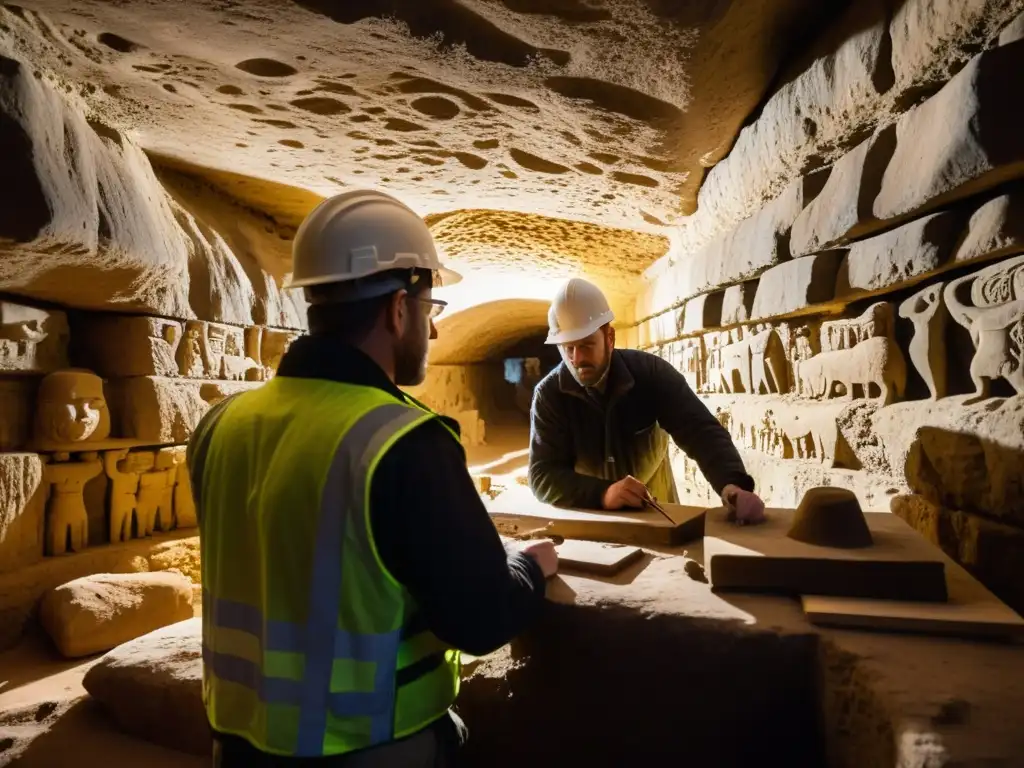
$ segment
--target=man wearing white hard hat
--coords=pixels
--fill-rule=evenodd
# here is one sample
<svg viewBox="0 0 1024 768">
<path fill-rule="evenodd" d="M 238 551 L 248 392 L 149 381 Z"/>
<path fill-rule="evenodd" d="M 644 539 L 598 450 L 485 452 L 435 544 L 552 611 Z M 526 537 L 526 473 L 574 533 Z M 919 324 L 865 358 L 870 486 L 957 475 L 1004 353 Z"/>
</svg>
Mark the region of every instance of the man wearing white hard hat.
<svg viewBox="0 0 1024 768">
<path fill-rule="evenodd" d="M 729 434 L 691 389 L 682 374 L 661 358 L 639 350 L 615 350 L 614 316 L 603 293 L 590 282 L 574 277 L 561 287 L 550 306 L 548 343 L 558 345 L 563 361 L 537 385 L 532 403 L 529 478 L 531 490 L 540 501 L 560 506 L 595 509 L 641 508 L 657 500 L 675 503 L 678 499 L 667 451 L 669 437 L 698 464 L 705 477 L 741 523 L 756 523 L 764 520 L 764 506 Z"/>
<path fill-rule="evenodd" d="M 202 419 L 189 444 L 188 463 L 199 517 L 203 591 L 203 700 L 214 736 L 214 766 L 319 765 L 328 768 L 451 766 L 465 731 L 450 709 L 459 689 L 461 651 L 483 656 L 507 643 L 533 620 L 544 601 L 545 579 L 555 573 L 558 559 L 550 540 L 506 552 L 467 471 L 457 423 L 437 415 L 398 389 L 424 381 L 428 341 L 436 335 L 433 319 L 445 303 L 432 297 L 432 286 L 459 279 L 440 264 L 430 232 L 420 217 L 396 199 L 378 192 L 358 190 L 327 199 L 306 218 L 296 234 L 291 288 L 303 288 L 308 303 L 309 335 L 294 342 L 281 361 L 276 377 L 262 387 L 219 402 Z"/>
</svg>

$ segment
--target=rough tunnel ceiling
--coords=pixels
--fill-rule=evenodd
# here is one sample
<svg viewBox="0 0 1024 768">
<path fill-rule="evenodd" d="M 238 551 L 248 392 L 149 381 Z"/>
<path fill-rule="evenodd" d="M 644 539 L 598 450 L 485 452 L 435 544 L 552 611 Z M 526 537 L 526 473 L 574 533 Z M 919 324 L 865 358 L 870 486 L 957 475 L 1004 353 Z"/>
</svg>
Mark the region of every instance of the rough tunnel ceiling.
<svg viewBox="0 0 1024 768">
<path fill-rule="evenodd" d="M 429 361 L 434 365 L 474 363 L 502 359 L 506 351 L 514 348 L 519 344 L 541 334 L 546 334 L 548 303 L 543 301 L 523 300 L 502 300 L 482 304 L 440 320 L 438 324 L 438 338 L 431 343 Z"/>
<path fill-rule="evenodd" d="M 667 237 L 528 214 L 499 211 L 463 210 L 446 214 L 427 217 L 427 223 L 446 256 L 456 267 L 485 268 L 495 281 L 501 280 L 501 274 L 514 275 L 528 271 L 541 277 L 557 281 L 576 275 L 586 276 L 611 294 L 634 295 L 637 280 L 644 268 L 669 250 Z"/>
<path fill-rule="evenodd" d="M 146 150 L 205 166 L 328 195 L 351 186 L 382 185 L 404 197 L 423 214 L 466 208 L 513 210 L 649 230 L 677 221 L 681 211 L 692 211 L 703 170 L 726 152 L 745 117 L 760 99 L 790 41 L 812 26 L 831 4 L 815 0 L 738 0 L 734 2 L 670 3 L 651 0 L 557 0 L 381 0 L 353 2 L 254 0 L 250 2 L 127 0 L 121 2 L 34 0 L 0 11 L 0 36 L 11 50 L 62 82 L 92 113 L 120 129 L 132 130 Z"/>
</svg>

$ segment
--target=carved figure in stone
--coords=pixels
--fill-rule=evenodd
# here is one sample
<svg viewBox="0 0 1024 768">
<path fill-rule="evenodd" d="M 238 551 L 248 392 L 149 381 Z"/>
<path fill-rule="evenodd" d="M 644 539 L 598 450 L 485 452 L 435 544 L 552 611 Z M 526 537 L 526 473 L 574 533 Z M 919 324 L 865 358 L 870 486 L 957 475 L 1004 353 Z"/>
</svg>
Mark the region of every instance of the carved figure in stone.
<svg viewBox="0 0 1024 768">
<path fill-rule="evenodd" d="M 182 376 L 193 378 L 206 378 L 207 367 L 203 356 L 204 344 L 204 324 L 200 322 L 190 321 L 185 324 L 184 334 L 177 350 L 177 357 L 179 369 Z"/>
<path fill-rule="evenodd" d="M 803 382 L 799 374 L 800 364 L 812 358 L 818 351 L 814 347 L 815 336 L 809 326 L 801 326 L 793 329 L 790 351 L 790 366 L 789 371 L 793 389 L 799 394 L 810 396 L 809 392 L 804 391 Z"/>
<path fill-rule="evenodd" d="M 183 449 L 173 453 L 174 458 L 176 481 L 173 488 L 173 500 L 175 523 L 175 527 L 180 528 L 196 527 L 198 523 L 196 508 L 192 491 L 190 473 L 186 461 L 186 453 Z"/>
<path fill-rule="evenodd" d="M 751 372 L 751 337 L 743 338 L 738 331 L 739 339 L 722 347 L 720 351 L 721 368 L 720 372 L 721 390 L 727 393 L 752 393 Z"/>
<path fill-rule="evenodd" d="M 295 339 L 302 335 L 298 332 L 274 329 L 264 329 L 261 346 L 261 361 L 265 371 L 265 378 L 272 378 L 277 369 L 281 359 Z"/>
<path fill-rule="evenodd" d="M 704 378 L 705 360 L 704 339 L 698 336 L 677 342 L 678 346 L 678 359 L 675 366 L 683 375 L 690 387 L 695 392 L 702 391 L 705 383 Z"/>
<path fill-rule="evenodd" d="M 788 391 L 788 373 L 786 365 L 786 352 L 777 331 L 769 325 L 760 327 L 756 333 L 749 337 L 751 361 L 751 385 L 750 392 L 754 394 L 763 394 L 782 393 Z"/>
<path fill-rule="evenodd" d="M 850 349 L 859 343 L 869 338 L 894 336 L 894 322 L 892 305 L 888 302 L 876 302 L 857 317 L 823 322 L 820 329 L 820 348 L 822 352 Z"/>
<path fill-rule="evenodd" d="M 903 302 L 899 309 L 899 316 L 912 321 L 914 328 L 914 334 L 909 346 L 909 358 L 928 387 L 931 400 L 937 400 L 947 395 L 947 359 L 944 340 L 948 313 L 943 302 L 943 282 L 937 282 L 923 289 Z"/>
<path fill-rule="evenodd" d="M 37 441 L 48 443 L 65 445 L 101 441 L 109 437 L 111 427 L 110 416 L 103 390 L 102 379 L 89 371 L 80 369 L 66 369 L 48 374 L 41 382 L 37 394 L 37 405 L 34 436 Z"/>
<path fill-rule="evenodd" d="M 6 302 L 0 302 L 0 370 L 31 370 L 40 371 L 57 369 L 66 367 L 69 330 L 66 316 L 63 312 L 49 311 Z"/>
<path fill-rule="evenodd" d="M 86 452 L 79 455 L 79 461 L 70 461 L 69 453 L 55 453 L 53 463 L 44 464 L 45 479 L 50 485 L 46 516 L 46 555 L 60 555 L 69 552 L 80 552 L 88 546 L 88 516 L 83 493 L 86 483 L 104 470 L 96 452 Z"/>
<path fill-rule="evenodd" d="M 971 378 L 975 385 L 975 395 L 964 402 L 972 403 L 988 397 L 992 379 L 1004 378 L 1019 394 L 1024 394 L 1024 255 L 985 267 L 974 273 L 949 282 L 944 291 L 945 302 L 953 319 L 969 331 L 976 349 L 970 368 Z"/>
<path fill-rule="evenodd" d="M 110 542 L 115 543 L 129 540 L 132 536 L 132 523 L 135 522 L 140 536 L 142 528 L 136 516 L 137 500 L 141 475 L 151 470 L 154 465 L 154 453 L 146 451 L 130 452 L 126 449 L 104 451 L 103 458 L 104 469 L 112 484 L 110 493 L 109 518 Z"/>
<path fill-rule="evenodd" d="M 721 391 L 722 373 L 722 349 L 723 343 L 727 343 L 728 336 L 727 332 L 714 332 L 704 335 L 702 339 L 706 364 L 706 374 L 703 378 L 702 384 L 703 390 L 708 393 L 713 393 Z"/>
<path fill-rule="evenodd" d="M 873 337 L 858 343 L 851 349 L 841 349 L 822 353 L 800 363 L 798 373 L 801 392 L 812 397 L 829 399 L 837 396 L 836 385 L 841 385 L 844 391 L 842 396 L 846 399 L 861 397 L 871 399 L 880 399 L 886 406 L 906 393 L 906 365 L 902 352 L 892 339 L 884 337 Z"/>
<path fill-rule="evenodd" d="M 173 523 L 173 485 L 176 479 L 176 470 L 173 457 L 166 448 L 156 454 L 153 470 L 141 474 L 136 508 L 137 530 L 139 537 L 152 535 L 154 531 L 169 531 Z"/>
</svg>

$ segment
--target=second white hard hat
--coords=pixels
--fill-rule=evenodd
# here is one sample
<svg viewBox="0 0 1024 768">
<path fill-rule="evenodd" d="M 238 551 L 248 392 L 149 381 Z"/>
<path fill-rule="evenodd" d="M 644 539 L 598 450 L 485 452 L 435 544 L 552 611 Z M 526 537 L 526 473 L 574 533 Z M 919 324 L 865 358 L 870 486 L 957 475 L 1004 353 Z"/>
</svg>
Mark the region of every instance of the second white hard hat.
<svg viewBox="0 0 1024 768">
<path fill-rule="evenodd" d="M 393 269 L 425 269 L 438 273 L 438 284 L 447 286 L 459 282 L 461 276 L 441 265 L 432 236 L 425 222 L 411 209 L 392 196 L 372 189 L 346 192 L 324 200 L 307 216 L 300 226 L 293 241 L 293 271 L 285 287 L 295 288 L 349 281 Z"/>
<path fill-rule="evenodd" d="M 604 295 L 596 286 L 580 278 L 572 278 L 562 286 L 552 302 L 548 314 L 549 333 L 545 343 L 552 344 L 563 344 L 578 341 L 594 333 L 600 328 L 614 320 L 614 316 Z"/>
</svg>

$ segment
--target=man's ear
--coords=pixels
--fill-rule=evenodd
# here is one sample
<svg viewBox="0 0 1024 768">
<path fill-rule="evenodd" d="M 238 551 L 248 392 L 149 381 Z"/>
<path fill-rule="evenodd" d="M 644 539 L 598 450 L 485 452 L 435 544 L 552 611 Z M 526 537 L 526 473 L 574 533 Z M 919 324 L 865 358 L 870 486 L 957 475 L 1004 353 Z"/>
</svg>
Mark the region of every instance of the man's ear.
<svg viewBox="0 0 1024 768">
<path fill-rule="evenodd" d="M 386 310 L 386 324 L 388 331 L 398 336 L 403 335 L 408 318 L 408 303 L 406 299 L 408 292 L 403 289 L 391 295 Z"/>
<path fill-rule="evenodd" d="M 614 327 L 609 324 L 606 328 L 606 337 L 609 348 L 615 348 L 615 331 Z"/>
</svg>

